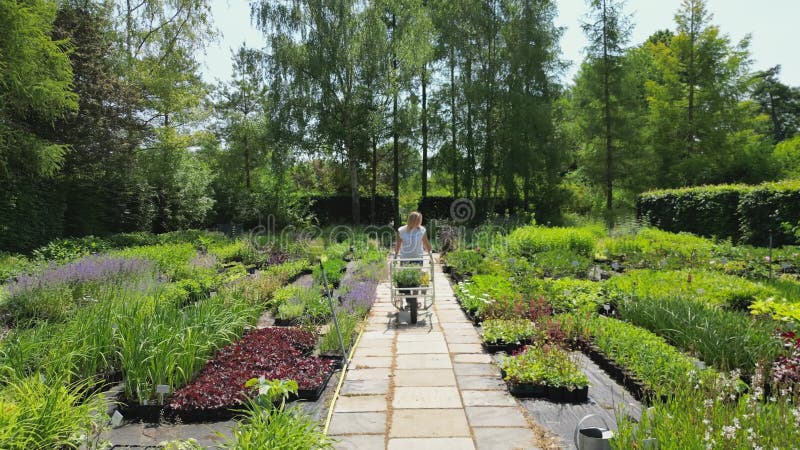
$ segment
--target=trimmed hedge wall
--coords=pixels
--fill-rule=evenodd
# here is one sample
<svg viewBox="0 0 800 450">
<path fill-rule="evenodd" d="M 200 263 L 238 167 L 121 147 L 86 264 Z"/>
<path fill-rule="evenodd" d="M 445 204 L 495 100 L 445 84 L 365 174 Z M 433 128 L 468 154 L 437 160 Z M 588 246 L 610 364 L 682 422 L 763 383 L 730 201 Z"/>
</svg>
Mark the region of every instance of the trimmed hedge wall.
<svg viewBox="0 0 800 450">
<path fill-rule="evenodd" d="M 306 198 L 310 204 L 310 211 L 317 219 L 320 225 L 343 224 L 347 224 L 352 223 L 352 199 L 350 194 L 337 194 L 328 196 L 314 196 Z M 394 213 L 396 210 L 395 203 L 392 196 L 376 196 L 376 217 L 374 223 L 370 219 L 370 205 L 371 197 L 360 197 L 360 220 L 362 224 L 372 223 L 379 224 L 387 224 L 394 220 Z"/>
<path fill-rule="evenodd" d="M 725 239 L 730 238 L 735 242 L 764 246 L 768 245 L 771 230 L 774 245 L 797 244 L 797 238 L 783 227 L 784 222 L 796 226 L 800 220 L 800 181 L 785 181 L 758 185 L 723 185 L 652 191 L 640 195 L 637 200 L 637 216 L 660 229 L 673 232 L 689 232 L 700 235 Z"/>
<path fill-rule="evenodd" d="M 492 212 L 496 214 L 504 214 L 507 210 L 511 213 L 515 212 L 517 206 L 503 199 L 472 199 L 471 215 L 459 215 L 460 218 L 469 218 L 473 222 L 480 222 L 486 219 Z M 451 220 L 451 207 L 457 199 L 452 197 L 438 197 L 434 196 L 421 199 L 418 209 L 423 215 L 426 220 L 432 219 L 441 220 Z M 463 210 L 455 214 L 463 214 L 470 211 Z M 463 204 L 463 208 L 469 204 Z M 493 202 L 493 207 L 489 207 Z"/>
</svg>

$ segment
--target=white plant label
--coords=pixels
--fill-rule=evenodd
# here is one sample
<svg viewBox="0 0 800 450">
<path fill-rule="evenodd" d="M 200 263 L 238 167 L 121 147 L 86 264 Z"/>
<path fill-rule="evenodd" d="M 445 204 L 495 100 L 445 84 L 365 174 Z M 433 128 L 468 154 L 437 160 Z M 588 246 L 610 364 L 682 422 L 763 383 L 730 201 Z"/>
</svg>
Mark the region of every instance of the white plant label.
<svg viewBox="0 0 800 450">
<path fill-rule="evenodd" d="M 123 419 L 124 419 L 122 414 L 118 411 L 114 411 L 114 412 L 111 418 L 111 424 L 112 428 L 117 428 L 121 426 L 122 424 Z"/>
<path fill-rule="evenodd" d="M 170 392 L 170 386 L 168 385 L 157 385 L 156 388 L 156 393 L 159 394 L 169 394 Z"/>
</svg>

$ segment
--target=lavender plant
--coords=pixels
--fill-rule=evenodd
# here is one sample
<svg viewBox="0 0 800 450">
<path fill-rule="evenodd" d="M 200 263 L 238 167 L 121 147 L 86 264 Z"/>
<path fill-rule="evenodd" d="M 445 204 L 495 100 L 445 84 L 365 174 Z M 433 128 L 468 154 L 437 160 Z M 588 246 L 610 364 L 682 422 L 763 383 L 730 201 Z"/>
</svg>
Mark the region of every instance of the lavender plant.
<svg viewBox="0 0 800 450">
<path fill-rule="evenodd" d="M 49 264 L 32 273 L 20 276 L 3 287 L 3 299 L 0 305 L 0 313 L 4 315 L 7 322 L 18 324 L 30 321 L 61 321 L 71 316 L 78 308 L 101 300 L 99 293 L 103 291 L 105 286 L 133 286 L 145 280 L 153 280 L 156 276 L 156 271 L 153 263 L 141 258 L 127 258 L 115 256 L 90 256 L 80 260 L 62 265 Z"/>
</svg>

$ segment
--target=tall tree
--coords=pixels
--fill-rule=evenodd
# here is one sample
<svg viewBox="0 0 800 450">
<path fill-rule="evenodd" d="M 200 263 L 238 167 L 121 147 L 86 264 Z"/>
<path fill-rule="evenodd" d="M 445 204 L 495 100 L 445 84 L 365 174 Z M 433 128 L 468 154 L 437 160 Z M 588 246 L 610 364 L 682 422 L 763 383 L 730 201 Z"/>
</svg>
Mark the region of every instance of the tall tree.
<svg viewBox="0 0 800 450">
<path fill-rule="evenodd" d="M 661 160 L 658 183 L 662 186 L 676 186 L 731 181 L 732 171 L 741 172 L 736 167 L 741 155 L 760 145 L 758 136 L 754 136 L 750 117 L 749 106 L 741 102 L 748 88 L 749 55 L 747 38 L 735 46 L 716 26 L 710 24 L 711 16 L 706 9 L 704 0 L 684 0 L 676 16 L 677 31 L 671 39 L 651 41 L 645 44 L 653 59 L 656 75 L 647 82 L 649 113 L 648 140 Z"/>
<path fill-rule="evenodd" d="M 60 193 L 54 190 L 50 179 L 61 167 L 69 146 L 58 140 L 49 140 L 38 130 L 32 129 L 31 123 L 43 123 L 52 128 L 52 122 L 75 113 L 79 100 L 73 90 L 73 74 L 68 55 L 69 48 L 67 42 L 53 38 L 52 32 L 58 2 L 48 0 L 0 1 L 0 102 L 0 185 L 4 186 L 0 192 L 0 248 L 12 250 L 28 250 L 43 243 L 62 232 L 60 215 L 63 210 Z"/>
<path fill-rule="evenodd" d="M 779 143 L 800 133 L 800 88 L 787 86 L 778 80 L 781 67 L 775 66 L 764 71 L 758 72 L 753 75 L 754 81 L 752 92 L 753 97 L 760 106 L 762 111 L 770 117 L 771 131 L 774 143 Z"/>
<path fill-rule="evenodd" d="M 589 0 L 590 11 L 589 21 L 584 23 L 582 27 L 589 40 L 587 51 L 587 60 L 584 67 L 587 72 L 595 71 L 600 73 L 587 73 L 589 96 L 599 99 L 599 112 L 592 108 L 591 112 L 587 110 L 584 130 L 590 146 L 596 143 L 598 138 L 602 141 L 605 154 L 604 177 L 607 218 L 612 221 L 614 179 L 618 176 L 615 172 L 615 141 L 622 138 L 619 128 L 621 117 L 621 100 L 623 96 L 623 56 L 629 33 L 628 19 L 622 11 L 623 6 L 622 2 L 611 0 Z M 587 102 L 589 107 L 596 102 Z M 591 153 L 600 154 L 596 150 Z"/>
<path fill-rule="evenodd" d="M 365 3 L 353 0 L 339 0 L 327 1 L 313 0 L 272 2 L 263 0 L 254 3 L 254 16 L 259 26 L 268 37 L 272 90 L 283 95 L 273 107 L 285 109 L 286 116 L 295 120 L 282 126 L 298 129 L 310 126 L 308 132 L 299 132 L 302 139 L 319 138 L 326 147 L 343 156 L 349 172 L 353 222 L 360 223 L 359 166 L 366 153 L 369 140 L 369 110 L 371 99 L 365 99 L 361 94 L 362 83 L 361 70 L 373 56 L 364 43 L 372 41 L 369 36 L 376 33 L 385 35 L 386 26 L 367 10 Z"/>
</svg>

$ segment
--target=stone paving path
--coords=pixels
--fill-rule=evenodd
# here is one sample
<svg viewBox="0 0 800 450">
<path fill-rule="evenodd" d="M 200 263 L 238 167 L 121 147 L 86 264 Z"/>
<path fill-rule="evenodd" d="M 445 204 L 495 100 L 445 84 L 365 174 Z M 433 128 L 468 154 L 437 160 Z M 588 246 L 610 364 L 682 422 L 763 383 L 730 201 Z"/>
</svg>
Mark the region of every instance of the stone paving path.
<svg viewBox="0 0 800 450">
<path fill-rule="evenodd" d="M 396 311 L 390 301 L 389 282 L 379 285 L 375 304 L 349 367 L 329 428 L 329 434 L 339 441 L 336 449 L 388 449 L 392 450 L 461 449 L 537 449 L 536 436 L 525 414 L 516 399 L 508 394 L 490 355 L 483 352 L 478 333 L 456 303 L 451 286 L 437 263 L 435 277 L 436 303 L 427 316 L 421 315 L 417 325 L 397 324 L 395 320 Z"/>
</svg>

